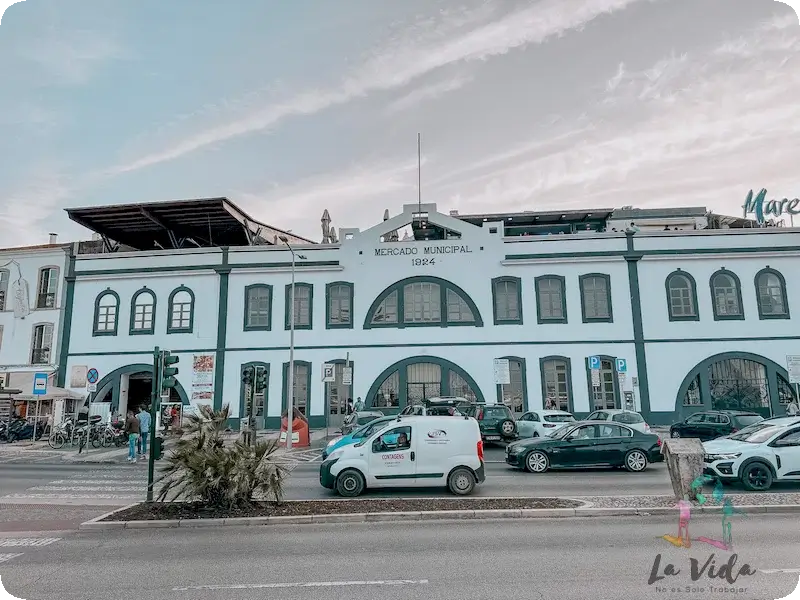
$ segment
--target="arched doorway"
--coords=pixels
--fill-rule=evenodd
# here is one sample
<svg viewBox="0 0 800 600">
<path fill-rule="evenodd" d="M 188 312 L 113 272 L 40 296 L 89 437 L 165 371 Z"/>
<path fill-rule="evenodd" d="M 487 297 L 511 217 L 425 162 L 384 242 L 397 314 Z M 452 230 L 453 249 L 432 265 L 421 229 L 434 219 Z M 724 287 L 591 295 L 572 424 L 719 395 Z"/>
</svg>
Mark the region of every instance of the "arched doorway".
<svg viewBox="0 0 800 600">
<path fill-rule="evenodd" d="M 676 413 L 682 416 L 705 410 L 743 410 L 756 412 L 765 417 L 784 415 L 788 404 L 797 398 L 795 389 L 789 384 L 787 371 L 780 365 L 769 359 L 756 354 L 741 352 L 731 352 L 716 355 L 706 359 L 693 368 L 683 380 L 676 399 Z"/>
<path fill-rule="evenodd" d="M 107 374 L 98 382 L 97 391 L 92 400 L 94 402 L 109 402 L 111 406 L 110 410 L 122 412 L 143 404 L 149 404 L 150 399 L 153 371 L 153 365 L 141 363 L 121 367 Z M 185 405 L 189 404 L 189 398 L 179 381 L 174 389 L 170 389 L 170 402 L 179 402 Z"/>
<path fill-rule="evenodd" d="M 364 401 L 366 406 L 375 408 L 387 414 L 394 414 L 406 406 L 410 402 L 440 396 L 461 396 L 475 402 L 484 403 L 485 399 L 482 392 L 471 376 L 459 366 L 445 359 L 429 356 L 418 356 L 401 360 L 384 370 L 373 383 Z"/>
</svg>

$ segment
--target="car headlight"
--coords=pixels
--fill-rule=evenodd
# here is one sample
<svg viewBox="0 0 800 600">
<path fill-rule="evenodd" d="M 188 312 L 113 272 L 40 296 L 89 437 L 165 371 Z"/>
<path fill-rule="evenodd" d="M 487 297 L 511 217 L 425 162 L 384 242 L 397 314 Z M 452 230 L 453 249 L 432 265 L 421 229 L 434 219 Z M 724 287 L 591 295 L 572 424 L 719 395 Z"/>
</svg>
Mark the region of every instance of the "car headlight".
<svg viewBox="0 0 800 600">
<path fill-rule="evenodd" d="M 332 453 L 328 456 L 327 460 L 330 461 L 338 460 L 343 454 L 343 450 L 337 450 Z"/>
<path fill-rule="evenodd" d="M 724 460 L 734 460 L 740 457 L 742 453 L 720 453 L 716 454 L 706 454 L 704 457 L 704 461 L 707 463 L 711 463 Z"/>
<path fill-rule="evenodd" d="M 330 447 L 341 441 L 342 437 L 338 437 L 330 441 L 327 445 L 327 447 Z"/>
</svg>

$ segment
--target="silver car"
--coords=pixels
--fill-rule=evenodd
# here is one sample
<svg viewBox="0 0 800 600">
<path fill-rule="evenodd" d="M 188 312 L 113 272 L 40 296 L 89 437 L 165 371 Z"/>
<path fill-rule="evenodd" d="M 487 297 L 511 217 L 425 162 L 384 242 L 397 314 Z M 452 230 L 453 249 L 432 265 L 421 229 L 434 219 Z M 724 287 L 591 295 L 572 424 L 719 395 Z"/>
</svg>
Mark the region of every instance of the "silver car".
<svg viewBox="0 0 800 600">
<path fill-rule="evenodd" d="M 622 424 L 645 433 L 652 433 L 650 426 L 645 421 L 643 417 L 637 412 L 620 409 L 604 409 L 595 411 L 588 416 L 585 420 L 592 420 L 609 421 Z"/>
</svg>

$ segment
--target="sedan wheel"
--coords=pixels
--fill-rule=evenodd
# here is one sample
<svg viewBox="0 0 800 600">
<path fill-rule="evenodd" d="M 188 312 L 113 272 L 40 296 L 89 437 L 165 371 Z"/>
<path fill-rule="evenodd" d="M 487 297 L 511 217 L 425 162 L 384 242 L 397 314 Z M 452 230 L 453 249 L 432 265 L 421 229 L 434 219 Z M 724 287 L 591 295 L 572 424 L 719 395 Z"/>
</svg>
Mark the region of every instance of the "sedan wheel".
<svg viewBox="0 0 800 600">
<path fill-rule="evenodd" d="M 643 452 L 639 450 L 632 450 L 625 456 L 625 467 L 632 472 L 642 472 L 647 466 L 647 458 Z"/>
<path fill-rule="evenodd" d="M 533 451 L 528 455 L 525 463 L 528 471 L 535 473 L 543 473 L 547 471 L 549 467 L 549 461 L 547 455 L 540 451 Z"/>
<path fill-rule="evenodd" d="M 670 433 L 670 434 L 672 438 L 680 438 L 681 436 L 680 432 L 676 430 L 675 430 Z"/>
</svg>

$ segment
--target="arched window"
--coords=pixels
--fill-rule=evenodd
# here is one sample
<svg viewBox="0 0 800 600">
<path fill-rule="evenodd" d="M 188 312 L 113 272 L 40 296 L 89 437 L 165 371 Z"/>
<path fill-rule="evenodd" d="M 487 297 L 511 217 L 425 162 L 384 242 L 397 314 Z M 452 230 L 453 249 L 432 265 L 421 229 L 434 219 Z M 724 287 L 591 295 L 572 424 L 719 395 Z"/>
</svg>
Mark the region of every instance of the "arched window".
<svg viewBox="0 0 800 600">
<path fill-rule="evenodd" d="M 581 297 L 582 317 L 584 323 L 603 322 L 613 322 L 613 316 L 610 283 L 610 275 L 599 273 L 591 273 L 579 276 Z"/>
<path fill-rule="evenodd" d="M 446 280 L 429 276 L 407 278 L 394 284 L 382 292 L 374 302 L 367 313 L 363 328 L 429 326 L 443 327 L 454 326 L 473 326 L 482 327 L 483 323 L 478 310 L 471 298 L 461 288 Z"/>
<path fill-rule="evenodd" d="M 542 406 L 546 407 L 549 399 L 553 401 L 556 409 L 571 412 L 573 408 L 571 377 L 571 362 L 569 358 L 557 356 L 548 356 L 540 359 L 540 363 L 542 391 Z"/>
<path fill-rule="evenodd" d="M 136 292 L 132 298 L 131 305 L 130 324 L 129 335 L 146 335 L 153 334 L 155 329 L 156 301 L 155 293 L 145 287 Z"/>
<path fill-rule="evenodd" d="M 116 336 L 118 329 L 118 320 L 120 301 L 119 295 L 114 291 L 109 288 L 96 297 L 95 304 L 93 336 Z"/>
<path fill-rule="evenodd" d="M 756 293 L 759 315 L 760 320 L 771 319 L 789 319 L 790 315 L 785 280 L 781 273 L 768 267 L 759 272 L 755 278 Z"/>
<path fill-rule="evenodd" d="M 353 326 L 353 312 L 354 287 L 352 283 L 348 282 L 333 282 L 326 285 L 326 329 L 351 329 Z"/>
<path fill-rule="evenodd" d="M 294 360 L 294 371 L 292 384 L 293 390 L 293 407 L 304 415 L 308 415 L 311 390 L 311 363 L 300 360 Z M 282 389 L 283 401 L 282 414 L 287 412 L 288 408 L 288 385 L 289 363 L 283 363 L 283 385 Z"/>
<path fill-rule="evenodd" d="M 8 296 L 8 288 L 10 276 L 8 270 L 0 270 L 0 311 L 6 310 L 6 303 Z"/>
<path fill-rule="evenodd" d="M 526 364 L 524 358 L 514 357 L 502 357 L 509 362 L 509 384 L 497 384 L 497 393 L 498 403 L 503 404 L 509 407 L 517 418 L 529 409 L 527 396 L 526 381 Z"/>
<path fill-rule="evenodd" d="M 507 324 L 523 324 L 523 319 L 521 293 L 521 281 L 519 277 L 499 277 L 492 280 L 492 293 L 493 299 L 494 321 L 494 325 Z"/>
<path fill-rule="evenodd" d="M 699 314 L 697 304 L 696 284 L 693 277 L 688 273 L 678 269 L 667 277 L 665 284 L 666 288 L 668 311 L 670 321 L 694 321 L 699 320 Z"/>
<path fill-rule="evenodd" d="M 195 297 L 191 289 L 181 285 L 170 294 L 168 304 L 168 324 L 167 333 L 191 333 L 193 330 L 193 318 Z"/>
<path fill-rule="evenodd" d="M 565 288 L 565 278 L 557 275 L 543 275 L 545 276 L 536 277 L 534 283 L 536 291 L 537 301 L 537 319 L 539 324 L 562 324 L 567 323 L 567 310 Z"/>
<path fill-rule="evenodd" d="M 740 320 L 744 319 L 744 314 L 742 305 L 741 288 L 738 277 L 734 273 L 723 268 L 712 275 L 710 279 L 710 283 L 712 295 L 712 302 L 715 320 Z"/>
<path fill-rule="evenodd" d="M 244 326 L 244 331 L 271 331 L 272 286 L 265 284 L 255 284 L 245 287 Z"/>
</svg>

